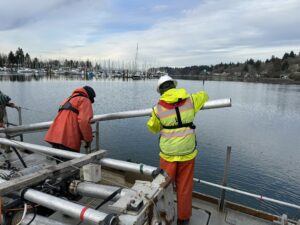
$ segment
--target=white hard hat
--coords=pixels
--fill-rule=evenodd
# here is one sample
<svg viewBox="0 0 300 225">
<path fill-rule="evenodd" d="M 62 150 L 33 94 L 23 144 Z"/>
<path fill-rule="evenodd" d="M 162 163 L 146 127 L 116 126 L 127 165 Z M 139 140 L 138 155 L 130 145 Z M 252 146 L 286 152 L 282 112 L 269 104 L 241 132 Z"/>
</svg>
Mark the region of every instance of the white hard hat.
<svg viewBox="0 0 300 225">
<path fill-rule="evenodd" d="M 173 78 L 168 75 L 163 75 L 165 76 L 161 76 L 158 80 L 157 88 L 157 92 L 160 93 L 159 89 L 160 85 L 161 85 L 166 82 L 168 81 L 172 81 L 174 84 L 176 88 L 177 84 L 177 81 L 173 79 Z"/>
</svg>

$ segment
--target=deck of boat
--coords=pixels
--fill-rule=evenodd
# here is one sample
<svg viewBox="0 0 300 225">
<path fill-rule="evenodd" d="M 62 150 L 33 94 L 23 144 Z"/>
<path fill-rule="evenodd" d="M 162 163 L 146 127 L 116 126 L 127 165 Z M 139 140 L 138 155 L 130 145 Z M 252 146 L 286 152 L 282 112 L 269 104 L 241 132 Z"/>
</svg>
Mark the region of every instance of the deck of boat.
<svg viewBox="0 0 300 225">
<path fill-rule="evenodd" d="M 217 205 L 195 198 L 193 200 L 193 206 L 192 217 L 189 225 L 263 225 L 280 224 L 280 222 L 276 223 L 262 219 L 236 211 L 231 209 L 227 209 L 223 212 L 219 212 Z M 56 211 L 50 218 L 68 224 L 77 224 L 81 222 L 70 217 L 67 217 Z M 84 197 L 81 201 L 82 204 L 89 204 L 91 208 L 95 207 L 103 200 L 99 199 L 95 200 L 95 199 Z M 104 206 L 100 211 L 106 212 L 106 207 Z M 83 225 L 87 223 L 82 222 Z"/>
<path fill-rule="evenodd" d="M 300 225 L 300 222 L 284 223 L 280 222 L 280 218 L 270 214 L 241 206 L 231 203 L 226 203 L 225 211 L 219 211 L 217 202 L 218 200 L 208 196 L 198 193 L 194 193 L 193 202 L 193 214 L 189 225 L 268 225 L 272 224 L 295 225 Z M 114 184 L 119 183 L 121 187 L 125 185 L 129 187 L 128 178 L 133 181 L 142 177 L 136 176 L 132 176 L 132 174 L 125 173 L 118 171 L 107 171 L 103 170 L 103 178 L 107 180 L 112 180 Z M 20 152 L 29 168 L 38 166 L 42 168 L 50 164 L 56 165 L 55 161 L 39 154 L 27 154 L 21 151 Z M 80 224 L 84 225 L 85 223 L 73 218 L 64 216 L 61 212 L 56 212 L 48 218 L 53 219 L 59 223 L 60 222 L 64 224 Z M 100 204 L 104 199 L 84 197 L 78 202 L 81 204 L 93 208 Z M 6 155 L 10 161 L 12 166 L 22 168 L 20 161 L 13 151 Z M 108 202 L 99 210 L 103 212 L 108 212 L 107 207 L 112 202 Z M 31 224 L 38 224 L 38 219 L 37 221 Z M 234 205 L 236 207 L 230 207 L 230 204 Z M 175 225 L 175 223 L 169 225 Z"/>
</svg>

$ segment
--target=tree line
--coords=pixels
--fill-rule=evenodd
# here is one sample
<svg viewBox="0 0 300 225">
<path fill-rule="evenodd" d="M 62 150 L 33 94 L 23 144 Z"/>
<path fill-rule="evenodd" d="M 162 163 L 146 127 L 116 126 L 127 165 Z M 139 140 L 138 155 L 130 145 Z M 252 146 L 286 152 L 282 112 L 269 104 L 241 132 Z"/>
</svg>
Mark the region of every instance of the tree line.
<svg viewBox="0 0 300 225">
<path fill-rule="evenodd" d="M 264 61 L 259 60 L 255 60 L 251 58 L 242 63 L 232 63 L 234 62 L 226 63 L 221 63 L 214 65 L 206 65 L 192 66 L 180 68 L 172 67 L 160 67 L 159 69 L 166 72 L 171 75 L 180 76 L 192 76 L 197 77 L 222 76 L 234 78 L 286 78 L 294 80 L 300 80 L 300 52 L 297 56 L 292 50 L 290 53 L 286 53 L 280 58 L 273 56 L 271 58 Z"/>
<path fill-rule="evenodd" d="M 181 76 L 204 77 L 209 78 L 209 76 L 221 76 L 235 79 L 254 78 L 285 78 L 300 81 L 300 52 L 297 56 L 292 50 L 290 53 L 286 53 L 280 58 L 273 56 L 271 58 L 264 61 L 259 60 L 255 60 L 251 58 L 242 63 L 238 62 L 239 63 L 221 63 L 214 65 L 198 65 L 176 68 L 178 67 L 168 67 L 152 68 L 148 70 L 152 71 L 158 69 L 166 72 L 171 75 L 177 76 Z M 41 60 L 36 57 L 32 58 L 29 53 L 24 53 L 23 49 L 19 47 L 15 52 L 11 51 L 7 54 L 0 54 L 0 67 L 16 68 L 17 67 L 25 67 L 34 69 L 45 68 L 51 68 L 55 69 L 63 67 L 74 68 L 81 68 L 101 70 L 101 64 L 92 65 L 91 61 L 70 60 L 66 59 L 62 61 L 57 59 L 51 60 Z"/>
<path fill-rule="evenodd" d="M 91 68 L 93 67 L 91 61 L 87 60 L 85 61 L 71 60 L 67 60 L 67 59 L 63 61 L 55 59 L 53 60 L 43 60 L 39 59 L 36 57 L 32 58 L 29 53 L 24 53 L 23 49 L 19 47 L 15 52 L 11 51 L 7 54 L 1 54 L 0 52 L 0 67 L 14 68 L 19 67 L 24 67 L 33 69 L 46 68 L 59 68 L 63 67 L 74 68 Z"/>
</svg>

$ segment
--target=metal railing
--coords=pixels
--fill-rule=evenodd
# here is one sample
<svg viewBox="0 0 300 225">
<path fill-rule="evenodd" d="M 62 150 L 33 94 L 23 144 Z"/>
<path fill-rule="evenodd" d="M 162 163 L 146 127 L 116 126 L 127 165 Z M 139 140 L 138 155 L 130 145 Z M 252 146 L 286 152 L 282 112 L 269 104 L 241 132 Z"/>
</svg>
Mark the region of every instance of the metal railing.
<svg viewBox="0 0 300 225">
<path fill-rule="evenodd" d="M 299 205 L 294 204 L 274 199 L 229 187 L 227 187 L 227 175 L 229 166 L 231 149 L 230 146 L 227 150 L 227 155 L 223 180 L 223 185 L 221 185 L 194 178 L 194 182 L 198 182 L 207 185 L 221 189 L 222 192 L 219 206 L 221 211 L 224 205 L 225 191 L 230 191 L 254 198 L 271 202 L 298 209 L 300 209 Z M 12 146 L 46 154 L 65 157 L 70 159 L 84 156 L 84 154 L 78 153 L 74 153 L 33 144 L 8 140 L 4 138 L 0 138 L 0 144 Z M 96 148 L 100 150 L 99 132 L 100 127 L 99 122 L 109 120 L 122 119 L 136 117 L 150 116 L 152 109 L 144 109 L 142 110 L 137 110 L 114 113 L 97 115 L 91 121 L 96 123 L 96 129 L 94 132 L 96 135 Z M 100 159 L 100 164 L 109 167 L 117 169 L 139 173 L 149 175 L 151 175 L 158 168 L 142 164 L 139 164 L 106 158 Z M 52 121 L 45 122 L 26 125 L 16 127 L 0 128 L 0 133 L 11 135 L 36 132 L 42 131 L 48 129 L 52 123 Z M 202 110 L 209 109 L 227 107 L 231 107 L 231 99 L 221 99 L 219 100 L 209 101 L 203 106 Z"/>
<path fill-rule="evenodd" d="M 100 149 L 100 137 L 99 139 L 100 127 L 99 122 L 102 121 L 131 118 L 138 117 L 150 116 L 153 109 L 149 108 L 148 109 L 136 110 L 105 114 L 95 115 L 91 121 L 91 123 L 95 123 L 96 129 L 97 130 L 93 131 L 96 135 L 95 134 L 96 145 L 96 149 Z M 51 125 L 53 121 L 46 122 L 36 123 L 14 127 L 0 128 L 0 134 L 3 133 L 10 136 L 22 135 L 26 133 L 32 133 L 44 131 L 48 129 Z M 213 109 L 218 108 L 231 107 L 231 98 L 221 99 L 209 101 L 204 104 L 201 110 Z M 20 117 L 20 118 L 22 122 L 22 117 Z M 91 150 L 86 150 L 89 151 Z M 21 107 L 20 108 L 21 111 Z"/>
<path fill-rule="evenodd" d="M 18 148 L 29 150 L 36 153 L 47 154 L 52 156 L 56 156 L 63 157 L 69 159 L 80 158 L 86 155 L 81 153 L 72 152 L 48 147 L 34 144 L 21 142 L 12 140 L 9 140 L 5 138 L 0 138 L 0 144 L 11 146 Z M 107 158 L 103 158 L 98 162 L 103 166 L 115 169 L 148 175 L 149 176 L 153 174 L 158 171 L 157 167 L 150 166 L 148 165 L 129 162 L 113 159 Z M 226 184 L 221 185 L 206 181 L 198 179 L 199 178 L 194 178 L 194 182 L 198 182 L 210 186 L 223 190 L 237 193 L 254 198 L 271 202 L 290 207 L 295 208 L 300 210 L 300 205 L 298 205 L 278 200 L 264 196 L 255 194 L 230 187 L 225 186 Z M 228 172 L 230 152 L 231 148 L 227 148 L 227 156 L 225 168 L 226 168 L 224 174 Z M 221 205 L 225 198 L 225 193 L 224 198 L 219 200 Z M 223 181 L 226 179 L 224 177 Z M 222 210 L 222 208 L 219 209 Z"/>
</svg>

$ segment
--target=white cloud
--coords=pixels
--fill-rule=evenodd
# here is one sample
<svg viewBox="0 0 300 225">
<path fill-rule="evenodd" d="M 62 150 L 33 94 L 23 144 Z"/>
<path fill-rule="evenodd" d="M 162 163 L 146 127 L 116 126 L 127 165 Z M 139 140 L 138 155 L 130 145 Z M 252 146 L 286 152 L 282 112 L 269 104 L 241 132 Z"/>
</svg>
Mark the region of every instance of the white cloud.
<svg viewBox="0 0 300 225">
<path fill-rule="evenodd" d="M 259 59 L 269 58 L 273 55 L 281 56 L 286 52 L 293 50 L 297 53 L 300 49 L 300 31 L 297 27 L 300 20 L 300 0 L 288 0 L 284 1 L 278 0 L 252 0 L 242 1 L 226 0 L 204 1 L 200 2 L 198 7 L 184 11 L 171 17 L 161 18 L 157 23 L 146 29 L 138 31 L 124 31 L 107 34 L 101 27 L 110 22 L 111 18 L 115 21 L 123 21 L 120 17 L 109 10 L 110 5 L 106 2 L 91 1 L 73 1 L 68 7 L 64 7 L 61 1 L 56 0 L 61 6 L 47 13 L 39 20 L 25 26 L 12 30 L 0 32 L 0 50 L 14 49 L 18 46 L 26 47 L 26 51 L 47 57 L 57 57 L 101 59 L 129 60 L 134 58 L 137 42 L 140 47 L 139 56 L 140 62 L 157 63 L 164 65 L 178 66 L 206 64 L 213 64 L 221 62 L 240 62 L 250 58 Z M 156 5 L 151 9 L 164 10 L 167 5 Z M 41 9 L 42 12 L 47 7 L 53 8 L 53 4 Z M 142 22 L 142 18 L 135 18 Z"/>
</svg>

